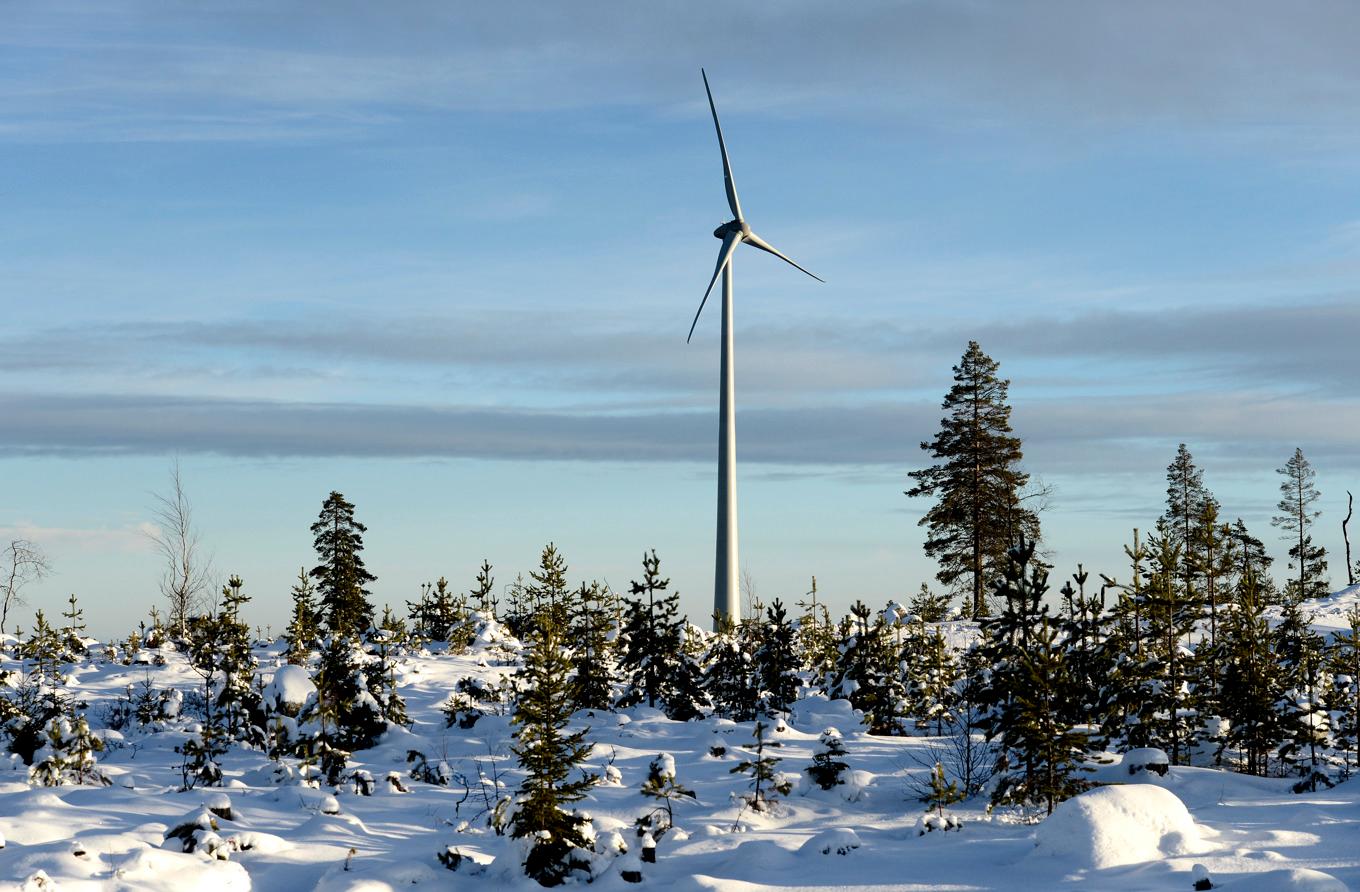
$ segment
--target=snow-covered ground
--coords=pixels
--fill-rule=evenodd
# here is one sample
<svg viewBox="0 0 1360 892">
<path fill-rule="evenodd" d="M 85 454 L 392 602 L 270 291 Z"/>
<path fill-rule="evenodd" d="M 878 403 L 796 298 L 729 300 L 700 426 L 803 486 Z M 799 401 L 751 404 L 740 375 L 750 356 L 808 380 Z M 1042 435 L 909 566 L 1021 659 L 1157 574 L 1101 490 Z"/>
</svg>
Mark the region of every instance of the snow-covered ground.
<svg viewBox="0 0 1360 892">
<path fill-rule="evenodd" d="M 641 869 L 644 887 L 672 889 L 1185 889 L 1206 869 L 1215 889 L 1360 889 L 1360 786 L 1352 781 L 1318 794 L 1294 795 L 1287 780 L 1253 778 L 1205 768 L 1173 768 L 1163 777 L 1106 765 L 1097 777 L 1130 786 L 1101 788 L 1063 804 L 1047 823 L 1031 824 L 1006 815 L 988 816 L 981 802 L 954 808 L 962 830 L 919 833 L 923 807 L 914 797 L 932 759 L 932 739 L 868 737 L 845 701 L 800 700 L 790 720 L 774 730 L 780 769 L 796 783 L 770 813 L 754 813 L 734 797 L 747 790 L 747 777 L 732 773 L 753 726 L 715 718 L 679 724 L 646 707 L 576 716 L 595 745 L 592 767 L 607 779 L 583 803 L 601 834 L 614 830 L 634 851 L 608 864 L 595 884 L 602 888 L 637 888 L 621 877 L 624 869 Z M 482 811 L 497 770 L 508 789 L 518 785 L 507 717 L 488 714 L 469 729 L 447 728 L 439 707 L 460 677 L 496 677 L 511 670 L 476 649 L 467 655 L 417 654 L 401 662 L 400 687 L 414 725 L 389 732 L 378 747 L 354 754 L 353 764 L 377 780 L 372 796 L 275 783 L 266 755 L 235 747 L 225 761 L 225 788 L 180 792 L 180 756 L 173 751 L 187 733 L 173 721 L 157 731 L 106 733 L 109 747 L 100 760 L 112 786 L 30 787 L 22 763 L 0 773 L 0 889 L 121 890 L 256 890 L 280 892 L 422 888 L 539 888 L 521 875 L 512 841 L 487 829 Z M 153 686 L 193 689 L 199 680 L 178 656 L 170 652 L 165 666 L 127 666 L 98 659 L 75 668 L 73 682 L 96 730 L 112 699 L 149 678 Z M 680 779 L 698 798 L 676 804 L 676 827 L 658 843 L 656 863 L 639 864 L 634 822 L 653 804 L 638 793 L 651 760 L 659 753 L 673 754 Z M 228 796 L 233 820 L 215 818 L 217 836 L 231 844 L 229 861 L 183 851 L 165 832 L 219 802 Z M 843 732 L 853 783 L 826 792 L 801 780 L 822 730 L 830 725 Z M 411 779 L 409 750 L 446 763 L 456 779 L 446 787 Z M 305 696 L 307 681 L 292 669 L 271 690 L 293 697 Z M 277 644 L 257 650 L 266 685 L 282 663 Z M 450 846 L 467 859 L 455 873 L 437 860 Z M 396 771 L 407 793 L 385 780 Z"/>
</svg>

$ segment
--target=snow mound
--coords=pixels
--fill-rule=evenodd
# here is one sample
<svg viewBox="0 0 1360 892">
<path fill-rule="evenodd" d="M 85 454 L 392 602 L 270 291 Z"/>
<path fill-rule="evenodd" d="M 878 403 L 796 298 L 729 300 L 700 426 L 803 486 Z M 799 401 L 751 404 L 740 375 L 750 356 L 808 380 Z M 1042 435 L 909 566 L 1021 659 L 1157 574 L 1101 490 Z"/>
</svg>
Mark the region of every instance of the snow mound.
<svg viewBox="0 0 1360 892">
<path fill-rule="evenodd" d="M 805 842 L 799 849 L 799 855 L 846 855 L 861 847 L 861 841 L 853 829 L 847 828 L 830 828 L 814 835 Z"/>
<path fill-rule="evenodd" d="M 1222 884 L 1223 888 L 1235 892 L 1348 892 L 1348 887 L 1335 877 L 1317 870 L 1298 868 L 1292 868 L 1262 872 L 1241 877 L 1234 877 Z"/>
<path fill-rule="evenodd" d="M 316 690 L 309 674 L 303 667 L 292 664 L 285 664 L 277 669 L 269 685 L 264 689 L 263 696 L 264 703 L 274 710 L 295 711 L 305 704 L 309 696 Z"/>
<path fill-rule="evenodd" d="M 848 827 L 833 827 L 814 835 L 798 848 L 798 855 L 848 855 L 857 848 L 861 846 L 860 836 Z"/>
<path fill-rule="evenodd" d="M 1059 804 L 1051 816 L 1039 825 L 1036 836 L 1038 851 L 1049 855 L 1069 858 L 1096 869 L 1162 859 L 1166 857 L 1193 853 L 1202 846 L 1199 830 L 1181 800 L 1168 790 L 1148 783 L 1096 788 Z"/>
</svg>

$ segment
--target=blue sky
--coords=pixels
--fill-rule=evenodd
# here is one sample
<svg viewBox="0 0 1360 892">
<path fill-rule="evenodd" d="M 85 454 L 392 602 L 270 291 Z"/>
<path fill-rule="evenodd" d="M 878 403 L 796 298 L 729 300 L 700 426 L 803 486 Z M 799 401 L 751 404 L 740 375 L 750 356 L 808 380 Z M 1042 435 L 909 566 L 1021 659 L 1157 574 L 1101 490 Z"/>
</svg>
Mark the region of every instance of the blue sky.
<svg viewBox="0 0 1360 892">
<path fill-rule="evenodd" d="M 1346 487 L 1355 488 L 1360 421 L 1351 368 L 1360 280 L 1360 11 L 1349 4 L 910 3 L 646 4 L 50 3 L 10 4 L 0 43 L 0 535 L 38 540 L 57 572 L 29 590 L 31 606 L 51 608 L 76 591 L 98 632 L 124 634 L 156 601 L 157 564 L 142 533 L 176 456 L 217 570 L 245 577 L 256 622 L 280 624 L 293 575 L 312 559 L 308 526 L 331 488 L 357 502 L 379 602 L 402 603 L 439 574 L 464 587 L 486 556 L 506 584 L 554 538 L 577 577 L 628 584 L 644 549 L 656 547 L 689 611 L 706 615 L 711 593 L 718 315 L 708 309 L 690 345 L 683 340 L 719 246 L 710 231 L 726 219 L 719 160 L 697 69 L 709 69 L 746 214 L 760 234 L 828 281 L 822 286 L 752 250 L 738 256 L 737 368 L 742 560 L 762 597 L 801 598 L 813 573 L 832 604 L 905 598 L 934 573 L 920 551 L 919 504 L 902 496 L 965 342 L 975 337 L 1008 374 L 1028 470 L 1055 489 L 1043 524 L 1060 573 L 1076 564 L 1121 576 L 1121 543 L 1160 514 L 1166 464 L 1184 440 L 1225 508 L 1284 553 L 1269 526 L 1279 468 L 1298 445 L 1320 471 L 1322 542 L 1338 554 Z"/>
</svg>

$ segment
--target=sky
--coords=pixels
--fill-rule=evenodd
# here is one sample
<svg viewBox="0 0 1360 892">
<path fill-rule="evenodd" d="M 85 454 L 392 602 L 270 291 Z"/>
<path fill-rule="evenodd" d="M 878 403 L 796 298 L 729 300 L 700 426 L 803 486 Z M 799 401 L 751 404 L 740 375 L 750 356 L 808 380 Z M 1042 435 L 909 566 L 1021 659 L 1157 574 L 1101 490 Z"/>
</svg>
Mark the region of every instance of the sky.
<svg viewBox="0 0 1360 892">
<path fill-rule="evenodd" d="M 356 503 L 377 602 L 400 606 L 439 575 L 467 589 L 484 557 L 505 587 L 554 540 L 576 580 L 599 579 L 624 590 L 654 547 L 690 615 L 708 616 L 712 592 L 719 318 L 711 301 L 689 345 L 684 340 L 719 248 L 711 230 L 729 218 L 699 67 L 709 71 L 746 217 L 762 236 L 827 281 L 821 285 L 757 251 L 738 252 L 735 315 L 741 565 L 761 599 L 802 600 L 812 579 L 833 608 L 907 598 L 936 572 L 921 550 L 924 501 L 904 497 L 967 341 L 976 339 L 1007 376 L 1027 471 L 1053 490 L 1042 520 L 1057 582 L 1076 566 L 1126 577 L 1121 546 L 1163 512 L 1166 465 L 1186 442 L 1229 518 L 1242 517 L 1283 562 L 1287 546 L 1270 527 L 1281 468 L 1297 446 L 1315 465 L 1322 497 L 1317 539 L 1332 552 L 1332 581 L 1345 583 L 1340 523 L 1360 476 L 1360 416 L 1351 357 L 1360 326 L 1360 8 L 1351 3 L 999 2 L 467 3 L 107 2 L 5 2 L 0 62 L 0 540 L 32 539 L 50 556 L 53 574 L 28 588 L 21 619 L 76 592 L 94 634 L 124 636 L 158 601 L 153 509 L 176 460 L 216 574 L 243 576 L 252 621 L 280 629 L 298 569 L 315 563 L 308 529 L 331 489 Z"/>
</svg>

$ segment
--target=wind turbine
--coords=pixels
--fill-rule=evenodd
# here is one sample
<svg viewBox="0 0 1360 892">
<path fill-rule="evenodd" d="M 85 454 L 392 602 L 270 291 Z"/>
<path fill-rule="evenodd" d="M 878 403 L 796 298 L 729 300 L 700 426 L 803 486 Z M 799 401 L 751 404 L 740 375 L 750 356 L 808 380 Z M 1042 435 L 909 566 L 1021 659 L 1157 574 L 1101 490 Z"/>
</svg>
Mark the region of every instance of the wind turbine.
<svg viewBox="0 0 1360 892">
<path fill-rule="evenodd" d="M 740 619 L 738 580 L 738 536 L 735 461 L 735 420 L 733 362 L 733 257 L 736 249 L 742 242 L 776 256 L 819 282 L 824 281 L 799 265 L 754 233 L 743 216 L 722 131 L 706 73 L 701 70 L 722 156 L 726 197 L 733 219 L 719 226 L 713 233 L 722 243 L 715 270 L 692 323 L 687 342 L 691 339 L 703 308 L 719 276 L 723 278 L 722 299 L 720 396 L 717 516 L 715 561 L 714 624 L 716 630 L 726 617 L 734 622 Z"/>
</svg>

